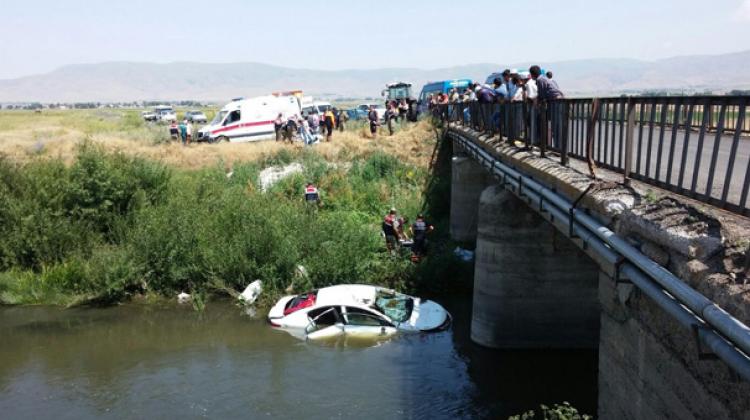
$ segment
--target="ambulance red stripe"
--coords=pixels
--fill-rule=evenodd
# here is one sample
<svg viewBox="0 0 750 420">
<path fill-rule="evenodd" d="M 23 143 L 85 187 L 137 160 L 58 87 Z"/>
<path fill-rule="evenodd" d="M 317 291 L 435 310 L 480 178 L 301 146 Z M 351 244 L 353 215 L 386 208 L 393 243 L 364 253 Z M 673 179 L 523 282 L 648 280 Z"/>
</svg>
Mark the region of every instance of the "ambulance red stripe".
<svg viewBox="0 0 750 420">
<path fill-rule="evenodd" d="M 259 121 L 255 122 L 243 123 L 232 125 L 215 130 L 212 131 L 211 134 L 216 134 L 224 132 L 233 130 L 239 128 L 251 127 L 264 125 L 273 124 L 274 123 L 273 119 L 268 121 Z"/>
</svg>

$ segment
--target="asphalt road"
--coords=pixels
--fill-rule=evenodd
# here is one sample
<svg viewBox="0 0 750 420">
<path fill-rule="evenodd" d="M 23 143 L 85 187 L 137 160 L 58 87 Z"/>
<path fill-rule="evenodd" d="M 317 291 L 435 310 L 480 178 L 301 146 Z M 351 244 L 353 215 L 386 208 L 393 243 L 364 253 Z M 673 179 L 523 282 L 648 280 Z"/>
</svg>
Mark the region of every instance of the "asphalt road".
<svg viewBox="0 0 750 420">
<path fill-rule="evenodd" d="M 632 171 L 645 177 L 693 191 L 693 178 L 696 171 L 695 164 L 699 163 L 695 185 L 696 194 L 705 194 L 708 189 L 712 198 L 721 199 L 725 182 L 728 182 L 727 202 L 739 205 L 743 188 L 750 163 L 750 138 L 741 137 L 737 143 L 736 151 L 732 154 L 733 133 L 723 134 L 717 138 L 717 134 L 713 132 L 706 132 L 699 152 L 700 133 L 696 131 L 677 130 L 676 132 L 666 128 L 662 131 L 659 126 L 654 126 L 649 144 L 649 126 L 634 128 L 633 139 L 633 160 Z M 621 143 L 624 143 L 625 126 L 620 137 L 620 124 L 608 123 L 602 127 L 601 137 L 598 128 L 595 133 L 594 150 L 595 161 L 621 168 L 624 164 L 624 151 L 621 156 Z M 578 129 L 575 134 L 576 126 L 572 124 L 569 127 L 570 146 L 575 153 L 585 157 L 585 130 Z M 715 153 L 716 162 L 712 180 L 710 175 L 711 163 Z M 730 174 L 727 178 L 727 171 L 731 160 L 735 160 Z M 608 142 L 609 146 L 605 148 L 605 127 L 608 131 Z M 669 161 L 673 162 L 669 171 Z M 684 157 L 685 144 L 687 151 Z M 614 128 L 615 134 L 614 138 L 612 134 Z"/>
</svg>

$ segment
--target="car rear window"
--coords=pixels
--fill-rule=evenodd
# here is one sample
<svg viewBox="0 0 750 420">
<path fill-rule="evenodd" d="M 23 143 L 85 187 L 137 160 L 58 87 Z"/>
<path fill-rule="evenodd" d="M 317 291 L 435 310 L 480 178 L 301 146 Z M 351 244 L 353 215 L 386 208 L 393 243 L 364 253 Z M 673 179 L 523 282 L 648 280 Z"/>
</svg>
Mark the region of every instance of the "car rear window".
<svg viewBox="0 0 750 420">
<path fill-rule="evenodd" d="M 314 306 L 317 294 L 317 290 L 312 292 L 304 293 L 296 296 L 287 303 L 284 310 L 284 315 L 287 315 L 304 308 Z"/>
</svg>

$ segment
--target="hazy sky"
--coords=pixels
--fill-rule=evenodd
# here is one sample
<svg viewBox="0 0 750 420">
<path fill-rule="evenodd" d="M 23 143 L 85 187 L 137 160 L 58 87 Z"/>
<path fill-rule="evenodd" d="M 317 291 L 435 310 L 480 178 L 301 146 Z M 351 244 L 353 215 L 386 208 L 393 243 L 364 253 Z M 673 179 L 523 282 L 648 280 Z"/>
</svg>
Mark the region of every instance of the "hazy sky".
<svg viewBox="0 0 750 420">
<path fill-rule="evenodd" d="M 244 1 L 140 0 L 136 1 L 30 0 L 0 0 L 0 79 L 46 72 L 67 64 L 118 61 L 168 62 L 173 61 L 228 62 L 254 61 L 287 66 L 324 69 L 393 67 L 400 66 L 431 68 L 481 62 L 510 63 L 521 61 L 547 62 L 580 58 L 617 57 L 652 59 L 677 55 L 723 53 L 750 49 L 750 0 L 630 0 L 626 1 L 576 0 L 557 1 L 407 0 Z"/>
</svg>

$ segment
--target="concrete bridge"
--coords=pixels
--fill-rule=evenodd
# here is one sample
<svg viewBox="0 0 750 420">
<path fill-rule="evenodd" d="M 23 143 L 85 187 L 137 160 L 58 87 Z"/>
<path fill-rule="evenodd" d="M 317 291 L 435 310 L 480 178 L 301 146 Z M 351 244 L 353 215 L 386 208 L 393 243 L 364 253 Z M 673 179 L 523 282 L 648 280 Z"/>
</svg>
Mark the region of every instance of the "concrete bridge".
<svg viewBox="0 0 750 420">
<path fill-rule="evenodd" d="M 567 166 L 518 147 L 498 135 L 491 136 L 456 122 L 446 124 L 443 140 L 453 142 L 451 213 L 450 229 L 454 240 L 476 247 L 473 307 L 471 338 L 480 345 L 502 349 L 531 348 L 599 348 L 599 419 L 750 419 L 750 312 L 750 286 L 745 278 L 750 220 L 635 181 L 624 184 L 621 174 L 600 170 L 596 180 L 585 174 L 583 163 L 573 161 Z"/>
</svg>

